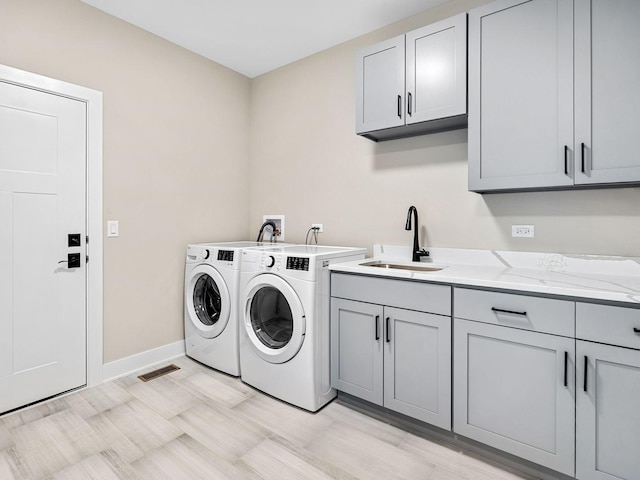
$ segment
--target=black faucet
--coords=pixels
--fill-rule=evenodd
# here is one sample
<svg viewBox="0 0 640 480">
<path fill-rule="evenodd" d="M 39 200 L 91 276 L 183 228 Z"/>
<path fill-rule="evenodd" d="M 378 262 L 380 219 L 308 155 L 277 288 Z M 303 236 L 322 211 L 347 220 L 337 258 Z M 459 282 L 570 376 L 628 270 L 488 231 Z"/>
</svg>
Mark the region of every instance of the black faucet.
<svg viewBox="0 0 640 480">
<path fill-rule="evenodd" d="M 415 206 L 411 206 L 408 211 L 405 229 L 406 230 L 410 231 L 412 227 L 412 218 L 411 220 L 412 213 L 414 218 L 414 233 L 412 251 L 412 261 L 416 262 L 420 261 L 421 257 L 429 257 L 429 252 L 423 249 L 419 249 L 418 234 L 418 215 L 417 210 Z"/>
<path fill-rule="evenodd" d="M 264 232 L 264 228 L 267 226 L 271 226 L 272 230 L 271 236 L 271 240 L 273 243 L 276 237 L 276 230 L 277 228 L 274 222 L 269 220 L 270 221 L 265 221 L 261 226 L 259 230 L 258 236 L 256 242 L 262 242 L 263 240 Z"/>
</svg>

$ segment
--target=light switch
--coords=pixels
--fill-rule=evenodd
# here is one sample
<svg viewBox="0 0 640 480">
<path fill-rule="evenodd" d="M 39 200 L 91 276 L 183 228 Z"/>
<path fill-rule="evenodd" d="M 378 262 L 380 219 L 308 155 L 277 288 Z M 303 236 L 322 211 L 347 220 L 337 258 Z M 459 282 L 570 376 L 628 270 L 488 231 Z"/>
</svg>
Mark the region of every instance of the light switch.
<svg viewBox="0 0 640 480">
<path fill-rule="evenodd" d="M 119 235 L 119 222 L 117 221 L 108 221 L 107 224 L 107 236 L 110 237 L 118 237 Z"/>
</svg>

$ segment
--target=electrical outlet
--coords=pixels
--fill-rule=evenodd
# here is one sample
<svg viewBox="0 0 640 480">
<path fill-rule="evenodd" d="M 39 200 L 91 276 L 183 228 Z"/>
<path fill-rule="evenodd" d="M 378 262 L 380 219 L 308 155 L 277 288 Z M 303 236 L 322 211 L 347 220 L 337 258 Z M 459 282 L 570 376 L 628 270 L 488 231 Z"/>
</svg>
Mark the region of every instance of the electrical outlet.
<svg viewBox="0 0 640 480">
<path fill-rule="evenodd" d="M 285 215 L 263 215 L 263 222 L 270 221 L 274 222 L 276 226 L 276 231 L 275 235 L 276 235 L 278 241 L 285 241 Z M 267 241 L 270 237 L 266 237 Z"/>
<path fill-rule="evenodd" d="M 534 225 L 512 225 L 512 237 L 521 237 L 534 238 Z"/>
<path fill-rule="evenodd" d="M 312 223 L 311 228 L 317 228 L 318 233 L 323 233 L 323 224 L 316 223 L 318 224 L 313 224 Z"/>
</svg>

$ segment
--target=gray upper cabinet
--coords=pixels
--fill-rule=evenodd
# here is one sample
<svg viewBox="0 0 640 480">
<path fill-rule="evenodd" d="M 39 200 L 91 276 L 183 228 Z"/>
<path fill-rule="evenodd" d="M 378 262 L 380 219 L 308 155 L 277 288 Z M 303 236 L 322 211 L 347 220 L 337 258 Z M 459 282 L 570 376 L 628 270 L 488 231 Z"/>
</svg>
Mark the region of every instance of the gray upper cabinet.
<svg viewBox="0 0 640 480">
<path fill-rule="evenodd" d="M 454 17 L 438 22 L 361 50 L 357 55 L 356 76 L 356 133 L 374 140 L 384 140 L 421 134 L 436 130 L 466 126 L 467 89 L 466 56 L 467 25 L 466 12 Z"/>
<path fill-rule="evenodd" d="M 602 184 L 618 182 L 640 182 L 640 156 L 636 136 L 640 128 L 640 93 L 637 86 L 640 75 L 640 30 L 637 23 L 640 18 L 640 3 L 636 0 L 575 0 L 575 62 L 576 114 L 575 118 L 576 158 L 575 184 Z"/>
<path fill-rule="evenodd" d="M 500 0 L 473 10 L 469 13 L 469 190 L 481 192 L 572 188 L 579 186 L 623 184 L 640 181 L 640 155 L 634 150 L 633 139 L 640 125 L 637 114 L 640 104 L 640 94 L 636 85 L 640 70 L 640 60 L 636 52 L 640 43 L 640 34 L 635 24 L 640 15 L 640 2 L 633 0 L 608 1 L 601 0 Z"/>
<path fill-rule="evenodd" d="M 413 31 L 406 34 L 406 66 L 407 124 L 432 121 L 467 114 L 466 42 L 466 13 L 457 16 Z"/>
<path fill-rule="evenodd" d="M 525 189 L 573 185 L 573 179 L 570 165 L 573 140 L 573 2 L 569 0 L 502 0 L 469 11 L 469 190 L 477 191 Z"/>
<path fill-rule="evenodd" d="M 359 51 L 356 73 L 357 90 L 356 101 L 356 133 L 360 134 L 383 129 L 401 126 L 405 124 L 403 103 L 405 80 L 405 39 L 402 35 Z"/>
</svg>

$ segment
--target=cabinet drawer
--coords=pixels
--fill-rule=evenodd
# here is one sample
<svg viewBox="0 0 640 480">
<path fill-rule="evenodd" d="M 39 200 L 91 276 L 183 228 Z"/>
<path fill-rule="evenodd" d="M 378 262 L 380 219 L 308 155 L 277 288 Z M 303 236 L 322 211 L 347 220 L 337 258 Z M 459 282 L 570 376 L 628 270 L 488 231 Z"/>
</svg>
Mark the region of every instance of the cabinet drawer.
<svg viewBox="0 0 640 480">
<path fill-rule="evenodd" d="M 384 305 L 444 315 L 451 315 L 451 287 L 447 286 L 376 277 L 331 273 L 331 296 Z"/>
<path fill-rule="evenodd" d="M 576 304 L 576 338 L 625 347 L 640 349 L 640 309 L 581 303 Z"/>
<path fill-rule="evenodd" d="M 455 288 L 454 293 L 454 317 L 459 318 L 547 333 L 570 337 L 574 337 L 575 303 L 569 301 L 519 295 L 459 288 Z"/>
</svg>

